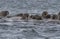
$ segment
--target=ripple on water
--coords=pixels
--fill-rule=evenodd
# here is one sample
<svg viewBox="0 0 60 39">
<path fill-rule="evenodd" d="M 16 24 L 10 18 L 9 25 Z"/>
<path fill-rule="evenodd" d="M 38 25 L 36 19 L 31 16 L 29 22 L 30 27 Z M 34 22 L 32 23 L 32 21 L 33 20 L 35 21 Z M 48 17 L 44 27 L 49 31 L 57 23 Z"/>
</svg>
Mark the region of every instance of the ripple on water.
<svg viewBox="0 0 60 39">
<path fill-rule="evenodd" d="M 27 23 L 26 21 L 19 21 L 19 22 L 18 21 L 15 21 L 15 22 L 3 22 L 3 23 L 0 23 L 0 34 L 1 34 L 1 36 L 0 37 L 1 37 L 1 39 L 5 38 L 8 39 L 9 38 L 9 39 L 23 39 L 23 38 L 26 38 L 26 39 L 44 39 L 45 37 L 60 36 L 60 34 L 59 34 L 60 32 L 59 32 L 60 31 L 60 26 L 59 26 L 60 25 L 55 23 L 55 24 L 52 24 L 51 22 L 37 21 L 36 20 L 35 21 L 28 21 Z M 11 24 L 8 23 L 11 23 Z M 51 25 L 53 25 L 51 26 Z M 54 23 L 54 22 L 53 23 Z M 12 24 L 12 25 L 11 25 Z M 28 33 L 28 34 L 27 34 Z M 22 34 L 22 35 L 21 34 Z M 2 37 L 1 36 L 2 36 Z M 21 36 L 21 37 L 20 37 Z M 3 37 L 3 38 L 2 37 Z"/>
</svg>

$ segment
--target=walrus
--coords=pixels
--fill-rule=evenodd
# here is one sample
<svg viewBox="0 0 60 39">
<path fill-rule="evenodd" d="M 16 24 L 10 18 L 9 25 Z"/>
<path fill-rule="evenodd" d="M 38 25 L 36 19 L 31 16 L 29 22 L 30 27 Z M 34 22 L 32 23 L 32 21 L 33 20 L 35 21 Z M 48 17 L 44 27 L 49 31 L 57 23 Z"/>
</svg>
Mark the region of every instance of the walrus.
<svg viewBox="0 0 60 39">
<path fill-rule="evenodd" d="M 29 15 L 28 13 L 24 13 L 22 17 L 21 15 L 22 19 L 28 19 Z"/>
<path fill-rule="evenodd" d="M 18 16 L 22 17 L 23 15 L 23 13 L 21 13 L 14 16 Z"/>
<path fill-rule="evenodd" d="M 36 20 L 42 20 L 42 16 L 38 16 L 40 17 L 36 17 Z"/>
<path fill-rule="evenodd" d="M 54 14 L 52 16 L 53 21 L 54 20 L 58 19 L 58 15 Z"/>
<path fill-rule="evenodd" d="M 28 17 L 30 15 L 28 13 L 24 13 L 23 16 Z"/>
<path fill-rule="evenodd" d="M 35 19 L 35 16 L 33 15 L 30 16 L 31 19 Z"/>
<path fill-rule="evenodd" d="M 30 18 L 32 19 L 36 19 L 36 16 L 38 15 L 31 15 Z"/>
<path fill-rule="evenodd" d="M 42 14 L 42 17 L 45 18 L 46 18 L 46 17 L 48 14 L 47 10 L 46 12 L 45 10 Z"/>
<path fill-rule="evenodd" d="M 15 16 L 7 16 L 7 18 L 10 18 Z"/>
<path fill-rule="evenodd" d="M 42 16 L 36 15 L 31 15 L 30 18 L 38 20 L 42 20 Z"/>
<path fill-rule="evenodd" d="M 1 11 L 0 14 L 0 19 L 1 17 L 5 17 L 10 13 L 8 11 Z"/>
<path fill-rule="evenodd" d="M 51 15 L 49 14 L 44 18 L 49 19 L 51 18 Z"/>
</svg>

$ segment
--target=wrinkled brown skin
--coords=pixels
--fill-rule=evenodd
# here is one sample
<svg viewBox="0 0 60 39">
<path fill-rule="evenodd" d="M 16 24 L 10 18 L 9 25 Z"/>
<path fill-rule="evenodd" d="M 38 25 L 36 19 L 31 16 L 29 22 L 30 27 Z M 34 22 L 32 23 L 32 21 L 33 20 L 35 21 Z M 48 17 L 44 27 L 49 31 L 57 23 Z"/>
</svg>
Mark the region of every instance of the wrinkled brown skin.
<svg viewBox="0 0 60 39">
<path fill-rule="evenodd" d="M 3 16 L 4 17 L 8 15 L 10 13 L 7 11 L 1 11 L 0 14 L 0 16 Z"/>
<path fill-rule="evenodd" d="M 46 17 L 48 14 L 47 10 L 46 12 L 45 10 L 42 14 L 42 17 L 45 18 L 46 18 Z"/>
</svg>

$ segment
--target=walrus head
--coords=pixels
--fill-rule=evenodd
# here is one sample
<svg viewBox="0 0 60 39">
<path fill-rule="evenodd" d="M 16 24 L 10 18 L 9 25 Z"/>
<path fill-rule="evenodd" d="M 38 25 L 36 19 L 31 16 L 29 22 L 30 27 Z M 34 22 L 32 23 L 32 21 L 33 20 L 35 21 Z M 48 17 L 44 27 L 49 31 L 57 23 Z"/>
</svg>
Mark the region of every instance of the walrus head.
<svg viewBox="0 0 60 39">
<path fill-rule="evenodd" d="M 6 16 L 10 13 L 7 11 L 1 11 L 0 14 L 0 16 Z"/>
<path fill-rule="evenodd" d="M 42 17 L 45 18 L 48 14 L 47 10 L 46 12 L 45 10 L 42 14 Z"/>
<path fill-rule="evenodd" d="M 1 17 L 5 17 L 10 13 L 8 11 L 1 11 L 0 14 L 0 19 Z"/>
</svg>

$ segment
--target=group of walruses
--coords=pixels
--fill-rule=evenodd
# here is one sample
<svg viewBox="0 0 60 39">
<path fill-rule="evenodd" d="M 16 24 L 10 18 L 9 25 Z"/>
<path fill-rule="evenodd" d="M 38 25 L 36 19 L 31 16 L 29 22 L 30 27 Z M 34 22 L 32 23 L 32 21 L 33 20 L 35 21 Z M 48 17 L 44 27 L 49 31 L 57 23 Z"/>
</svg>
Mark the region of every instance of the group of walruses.
<svg viewBox="0 0 60 39">
<path fill-rule="evenodd" d="M 38 20 L 49 19 L 56 20 L 60 20 L 60 12 L 57 14 L 49 14 L 47 13 L 49 12 L 45 11 L 43 12 L 42 13 L 42 14 L 30 15 L 27 13 L 23 13 L 25 14 L 21 13 L 14 16 L 19 16 L 23 18 L 21 19 L 30 19 L 28 18 Z"/>
<path fill-rule="evenodd" d="M 27 13 L 22 13 L 14 15 L 16 17 L 21 17 L 21 19 L 30 19 L 28 18 L 38 20 L 49 19 L 56 20 L 60 20 L 60 12 L 57 14 L 48 14 L 48 12 L 47 11 L 43 11 L 42 14 L 37 15 L 39 14 L 33 15 L 32 14 L 30 15 Z M 9 11 L 1 11 L 0 14 L 0 18 L 3 17 L 11 18 L 12 17 L 7 15 L 9 15 Z"/>
</svg>

